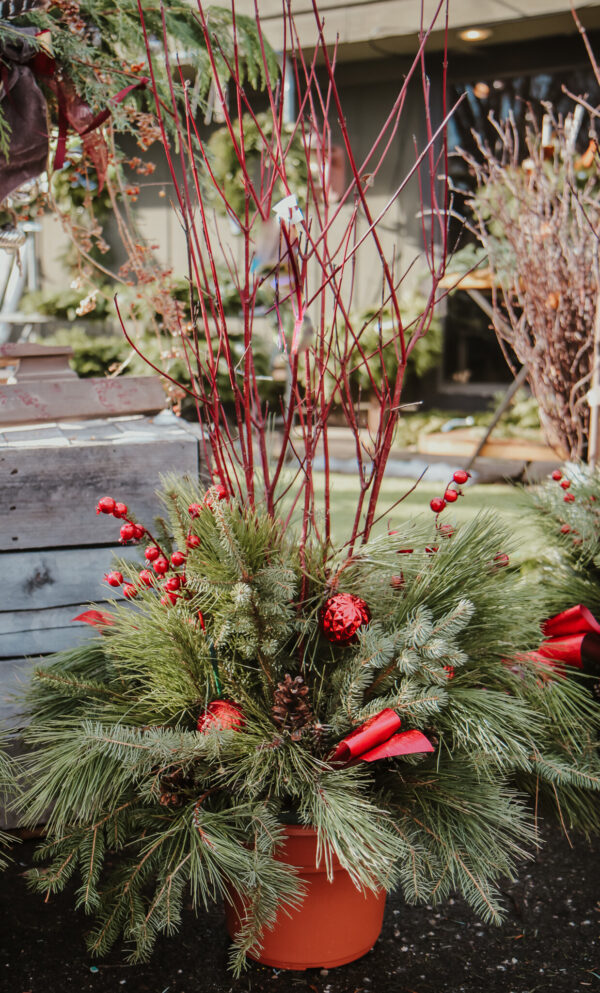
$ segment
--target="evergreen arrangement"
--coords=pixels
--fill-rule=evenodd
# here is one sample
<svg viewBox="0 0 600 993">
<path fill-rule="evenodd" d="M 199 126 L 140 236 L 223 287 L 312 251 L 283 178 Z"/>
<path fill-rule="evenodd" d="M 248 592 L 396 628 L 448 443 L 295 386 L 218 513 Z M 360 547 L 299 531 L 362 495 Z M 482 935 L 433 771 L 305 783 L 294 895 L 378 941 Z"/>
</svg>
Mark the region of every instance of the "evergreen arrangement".
<svg viewBox="0 0 600 993">
<path fill-rule="evenodd" d="M 403 381 L 410 357 L 430 328 L 446 259 L 448 203 L 435 178 L 447 162 L 442 125 L 433 123 L 424 53 L 429 27 L 394 104 L 361 157 L 353 150 L 335 77 L 336 54 L 323 37 L 322 19 L 314 2 L 317 45 L 310 59 L 300 45 L 288 4 L 283 78 L 273 78 L 257 21 L 272 127 L 263 130 L 238 62 L 236 25 L 228 91 L 218 76 L 224 50 L 198 6 L 215 95 L 245 194 L 231 199 L 213 169 L 188 90 L 168 106 L 179 142 L 165 145 L 179 224 L 187 237 L 189 322 L 175 314 L 172 335 L 186 357 L 186 383 L 164 373 L 195 404 L 209 485 L 166 478 L 163 495 L 166 513 L 151 533 L 115 494 L 100 498 L 97 510 L 119 520 L 121 542 L 142 542 L 139 564 L 117 562 L 106 583 L 123 594 L 108 610 L 91 607 L 81 617 L 99 628 L 94 640 L 55 658 L 37 672 L 29 698 L 26 770 L 20 807 L 26 824 L 48 819 L 33 888 L 50 894 L 76 879 L 76 905 L 96 917 L 89 948 L 98 955 L 123 936 L 134 960 L 150 955 L 157 934 L 176 932 L 184 903 L 240 898 L 244 907 L 231 958 L 236 973 L 281 910 L 301 903 L 305 881 L 276 855 L 289 823 L 314 828 L 321 860 L 331 873 L 334 857 L 358 887 L 374 890 L 401 886 L 408 902 L 440 901 L 458 889 L 484 919 L 500 920 L 499 879 L 512 875 L 536 839 L 535 819 L 522 793 L 552 796 L 566 825 L 598 826 L 591 798 L 600 783 L 597 751 L 598 707 L 587 689 L 535 655 L 547 606 L 538 584 L 517 584 L 509 562 L 510 538 L 492 514 L 459 529 L 444 518 L 469 476 L 460 468 L 432 504 L 429 518 L 393 529 L 393 508 L 381 509 L 379 495 L 400 412 Z M 410 176 L 375 210 L 368 194 L 399 134 L 408 86 L 421 79 L 426 140 L 415 154 L 423 222 L 423 307 L 406 321 L 400 290 L 415 261 L 386 252 L 388 213 Z M 335 505 L 328 419 L 334 405 L 341 411 L 355 447 L 358 499 L 346 540 L 336 547 L 331 526 Z M 285 394 L 269 402 L 261 392 L 255 316 L 266 307 L 277 322 L 276 348 L 285 377 Z M 239 304 L 244 346 L 241 357 L 231 347 L 218 263 L 225 264 Z M 356 304 L 357 270 L 367 264 L 375 304 L 367 314 Z M 299 108 L 291 133 L 284 126 L 285 76 L 295 84 Z M 359 418 L 363 375 L 379 416 L 366 432 Z M 345 181 L 332 188 L 333 163 L 343 157 Z M 337 119 L 340 156 L 334 156 L 331 116 Z M 252 141 L 246 149 L 243 119 L 253 119 Z M 159 121 L 168 113 L 152 83 Z M 224 373 L 229 385 L 227 403 L 219 382 Z M 159 58 L 147 45 L 148 64 Z"/>
<path fill-rule="evenodd" d="M 515 776 L 533 792 L 545 786 L 560 799 L 566 821 L 590 827 L 593 807 L 587 795 L 600 784 L 600 766 L 595 749 L 599 710 L 586 690 L 571 680 L 540 678 L 541 665 L 523 653 L 540 639 L 540 588 L 532 584 L 517 592 L 506 552 L 508 536 L 489 514 L 457 530 L 433 517 L 372 539 L 352 555 L 326 558 L 318 545 L 310 545 L 302 567 L 293 535 L 261 510 L 244 509 L 221 487 L 200 491 L 192 482 L 168 480 L 163 495 L 167 515 L 153 536 L 110 496 L 99 501 L 98 510 L 121 518 L 121 541 L 143 541 L 145 567 L 121 561 L 105 579 L 127 599 L 82 616 L 100 628 L 94 640 L 62 655 L 37 672 L 30 696 L 25 823 L 34 825 L 51 810 L 39 857 L 46 865 L 30 876 L 34 889 L 51 894 L 78 877 L 76 904 L 97 918 L 88 943 L 100 955 L 121 935 L 131 944 L 133 961 L 148 956 L 159 933 L 176 931 L 185 900 L 197 906 L 236 891 L 248 908 L 232 953 L 236 972 L 281 908 L 302 900 L 302 879 L 273 856 L 286 822 L 317 827 L 324 861 L 335 855 L 359 887 L 402 887 L 408 902 L 440 901 L 458 889 L 485 920 L 501 919 L 497 880 L 512 875 L 534 841 L 533 817 L 515 785 Z M 369 722 L 374 739 L 354 756 L 349 735 Z M 378 736 L 378 727 L 391 713 L 394 722 Z"/>
</svg>

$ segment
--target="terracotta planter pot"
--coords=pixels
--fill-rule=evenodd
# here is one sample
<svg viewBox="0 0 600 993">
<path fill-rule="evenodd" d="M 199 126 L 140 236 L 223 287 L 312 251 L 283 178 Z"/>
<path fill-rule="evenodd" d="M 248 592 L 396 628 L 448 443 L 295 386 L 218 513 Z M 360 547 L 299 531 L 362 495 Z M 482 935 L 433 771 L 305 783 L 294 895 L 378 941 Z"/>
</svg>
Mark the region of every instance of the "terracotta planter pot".
<svg viewBox="0 0 600 993">
<path fill-rule="evenodd" d="M 300 876 L 306 881 L 306 893 L 302 905 L 295 911 L 280 913 L 272 930 L 264 931 L 262 952 L 251 957 L 264 964 L 282 969 L 302 970 L 319 967 L 332 968 L 358 959 L 372 948 L 381 931 L 386 897 L 385 892 L 360 891 L 354 886 L 348 873 L 334 859 L 334 879 L 329 883 L 324 865 L 316 866 L 317 835 L 315 829 L 291 826 L 285 828 L 286 840 L 277 853 L 277 858 L 298 868 Z M 237 896 L 232 894 L 233 904 L 226 905 L 226 919 L 228 932 L 232 938 L 238 929 L 243 905 Z"/>
</svg>

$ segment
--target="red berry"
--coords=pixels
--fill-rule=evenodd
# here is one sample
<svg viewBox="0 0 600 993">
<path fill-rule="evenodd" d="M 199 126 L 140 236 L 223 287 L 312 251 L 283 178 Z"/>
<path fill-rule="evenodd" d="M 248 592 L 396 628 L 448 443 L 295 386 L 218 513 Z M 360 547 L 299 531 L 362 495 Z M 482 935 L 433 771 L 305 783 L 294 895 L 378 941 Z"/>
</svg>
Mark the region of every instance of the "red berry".
<svg viewBox="0 0 600 993">
<path fill-rule="evenodd" d="M 127 542 L 134 539 L 136 536 L 136 526 L 131 523 L 127 522 L 121 526 L 120 531 L 120 542 Z"/>
<path fill-rule="evenodd" d="M 179 576 L 172 576 L 165 582 L 164 587 L 167 591 L 173 592 L 179 590 L 181 583 Z"/>
<path fill-rule="evenodd" d="M 112 514 L 114 511 L 116 505 L 114 499 L 107 496 L 100 499 L 97 505 L 96 513 Z"/>
<path fill-rule="evenodd" d="M 454 533 L 454 528 L 449 524 L 438 524 L 437 529 L 441 537 L 446 538 L 450 538 Z"/>
<path fill-rule="evenodd" d="M 167 559 L 163 556 L 159 556 L 154 562 L 153 565 L 154 569 L 157 574 L 162 575 L 166 573 L 169 569 L 169 564 Z"/>
<path fill-rule="evenodd" d="M 494 562 L 499 566 L 508 566 L 510 561 L 509 556 L 505 553 L 498 553 L 494 558 Z"/>
<path fill-rule="evenodd" d="M 444 499 L 447 503 L 451 503 L 456 501 L 459 495 L 457 491 L 453 489 L 448 488 L 444 494 Z"/>
<path fill-rule="evenodd" d="M 134 524 L 134 539 L 139 540 L 144 536 L 146 532 L 144 527 L 138 524 Z"/>
<path fill-rule="evenodd" d="M 565 523 L 565 524 L 562 525 L 560 529 L 561 533 L 566 534 L 570 533 L 571 529 L 569 525 Z"/>
<path fill-rule="evenodd" d="M 189 504 L 188 511 L 190 517 L 195 518 L 199 516 L 203 508 L 201 504 L 195 503 Z"/>
<path fill-rule="evenodd" d="M 121 585 L 123 581 L 123 576 L 120 572 L 116 571 L 111 571 L 104 576 L 105 580 L 110 586 L 117 587 Z"/>
<path fill-rule="evenodd" d="M 453 480 L 460 485 L 465 484 L 470 477 L 471 474 L 464 470 L 460 469 L 453 472 Z"/>
<path fill-rule="evenodd" d="M 139 574 L 139 579 L 141 583 L 147 586 L 152 586 L 154 583 L 154 576 L 152 572 L 147 569 L 142 569 Z"/>
<path fill-rule="evenodd" d="M 150 562 L 155 561 L 161 555 L 160 550 L 156 545 L 152 545 L 147 547 L 144 554 L 146 559 Z"/>
<path fill-rule="evenodd" d="M 553 480 L 557 481 L 561 480 L 562 476 L 562 472 L 557 469 L 552 472 L 551 477 Z"/>
<path fill-rule="evenodd" d="M 126 518 L 128 511 L 127 505 L 121 502 L 117 502 L 112 513 L 114 517 L 119 518 Z"/>
<path fill-rule="evenodd" d="M 454 678 L 455 674 L 455 669 L 453 666 L 449 665 L 445 665 L 444 668 L 445 673 L 446 671 L 446 678 L 449 680 Z"/>
<path fill-rule="evenodd" d="M 177 602 L 178 598 L 178 594 L 173 592 L 166 592 L 160 599 L 160 603 L 165 606 L 173 605 Z"/>
<path fill-rule="evenodd" d="M 564 502 L 574 502 L 575 498 L 574 494 L 570 493 L 567 493 L 564 497 Z"/>
<path fill-rule="evenodd" d="M 436 553 L 438 550 L 438 546 L 428 546 L 424 549 L 426 553 L 431 554 Z"/>
<path fill-rule="evenodd" d="M 123 594 L 127 599 L 135 598 L 138 594 L 138 589 L 132 584 L 125 584 L 123 587 Z"/>
<path fill-rule="evenodd" d="M 572 482 L 568 479 L 563 479 L 560 483 L 561 487 L 566 490 L 570 488 Z"/>
<path fill-rule="evenodd" d="M 214 487 L 212 492 L 209 491 L 204 498 L 204 504 L 207 508 L 212 509 L 214 500 L 215 498 L 220 501 L 229 498 L 229 494 L 227 488 L 222 485 Z"/>
<path fill-rule="evenodd" d="M 179 567 L 183 565 L 186 559 L 185 554 L 180 551 L 175 551 L 171 556 L 171 563 L 173 567 Z"/>
<path fill-rule="evenodd" d="M 430 507 L 433 512 L 437 514 L 442 512 L 446 506 L 446 501 L 440 498 L 433 498 L 430 502 Z"/>
<path fill-rule="evenodd" d="M 400 575 L 395 575 L 391 577 L 390 581 L 390 585 L 394 590 L 398 591 L 403 589 L 405 585 L 405 580 L 402 572 Z"/>
<path fill-rule="evenodd" d="M 190 549 L 198 547 L 201 544 L 200 539 L 197 535 L 193 534 L 188 534 L 186 541 L 186 546 Z"/>
</svg>

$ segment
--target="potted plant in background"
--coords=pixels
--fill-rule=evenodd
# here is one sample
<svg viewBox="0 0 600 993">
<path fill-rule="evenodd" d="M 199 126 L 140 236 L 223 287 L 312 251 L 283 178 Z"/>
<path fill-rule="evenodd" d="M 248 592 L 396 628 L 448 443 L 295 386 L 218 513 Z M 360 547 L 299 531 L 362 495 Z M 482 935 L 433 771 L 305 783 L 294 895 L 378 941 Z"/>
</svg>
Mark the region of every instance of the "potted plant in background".
<svg viewBox="0 0 600 993">
<path fill-rule="evenodd" d="M 446 209 L 434 179 L 444 155 L 443 121 L 436 130 L 429 114 L 424 59 L 426 30 L 406 82 L 365 158 L 355 159 L 334 74 L 335 53 L 327 47 L 315 6 L 318 47 L 310 60 L 298 46 L 293 19 L 287 20 L 291 72 L 300 104 L 294 127 L 309 165 L 301 198 L 288 183 L 287 154 L 293 143 L 282 138 L 284 80 L 267 79 L 265 96 L 277 127 L 262 133 L 258 168 L 247 169 L 242 114 L 254 115 L 252 95 L 199 7 L 215 92 L 246 186 L 237 214 L 218 183 L 191 105 L 175 116 L 181 172 L 164 134 L 180 221 L 188 237 L 190 321 L 178 328 L 177 341 L 189 363 L 186 389 L 196 406 L 212 478 L 206 489 L 189 480 L 164 480 L 165 518 L 149 531 L 114 494 L 100 497 L 97 511 L 117 518 L 123 543 L 142 542 L 138 566 L 119 562 L 105 579 L 124 596 L 107 611 L 89 610 L 79 617 L 99 628 L 95 639 L 37 671 L 29 699 L 27 772 L 20 804 L 25 823 L 36 823 L 50 810 L 40 856 L 47 864 L 31 876 L 34 888 L 52 893 L 78 875 L 77 904 L 98 917 L 89 947 L 100 954 L 122 934 L 136 959 L 149 955 L 158 934 L 175 930 L 189 892 L 194 905 L 225 895 L 236 972 L 247 955 L 290 968 L 340 964 L 364 953 L 378 936 L 385 890 L 401 884 L 408 901 L 439 901 L 458 888 L 482 917 L 500 919 L 496 880 L 511 873 L 535 838 L 529 812 L 512 784 L 516 774 L 568 794 L 573 822 L 599 783 L 595 738 L 599 711 L 588 693 L 571 681 L 555 679 L 549 692 L 547 667 L 525 653 L 537 643 L 543 610 L 538 586 L 516 588 L 506 552 L 511 539 L 491 516 L 459 530 L 444 519 L 469 475 L 459 468 L 431 504 L 431 517 L 395 530 L 392 509 L 379 507 L 380 489 L 395 431 L 407 358 L 429 326 L 445 259 Z M 407 87 L 414 76 L 424 81 L 425 146 L 417 151 L 415 170 L 426 169 L 434 222 L 424 230 L 430 289 L 420 316 L 407 331 L 398 295 L 402 274 L 383 250 L 380 229 L 390 204 L 374 213 L 368 191 L 398 130 Z M 335 534 L 334 486 L 329 467 L 328 417 L 334 403 L 342 410 L 355 445 L 359 488 L 355 515 L 342 539 Z M 277 339 L 287 374 L 287 394 L 273 410 L 261 396 L 252 344 L 256 299 L 267 288 L 280 331 Z M 216 261 L 224 243 L 206 207 L 206 181 L 240 232 L 237 253 L 222 250 L 240 301 L 244 338 L 242 358 L 231 353 Z M 377 259 L 382 314 L 391 315 L 374 348 L 364 343 L 374 320 L 354 317 L 352 276 L 368 241 Z M 340 197 L 329 197 L 330 114 L 337 115 L 350 178 Z M 362 368 L 379 400 L 379 417 L 364 445 L 351 373 Z M 341 888 L 344 909 L 329 910 L 329 931 L 312 913 Z M 216 373 L 223 360 L 228 368 L 234 415 L 221 398 Z M 231 97 L 220 82 L 223 59 L 234 86 Z M 387 375 L 388 352 L 398 359 L 394 376 Z M 314 471 L 321 453 L 325 471 Z"/>
</svg>

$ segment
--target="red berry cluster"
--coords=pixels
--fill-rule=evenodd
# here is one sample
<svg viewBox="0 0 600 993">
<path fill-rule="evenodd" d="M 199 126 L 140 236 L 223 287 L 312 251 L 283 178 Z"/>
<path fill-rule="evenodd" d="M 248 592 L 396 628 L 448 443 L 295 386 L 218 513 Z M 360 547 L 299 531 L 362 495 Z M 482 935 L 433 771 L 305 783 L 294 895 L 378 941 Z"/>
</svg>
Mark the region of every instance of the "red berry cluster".
<svg viewBox="0 0 600 993">
<path fill-rule="evenodd" d="M 177 550 L 172 553 L 169 560 L 158 543 L 154 542 L 146 547 L 144 553 L 145 558 L 154 571 L 146 567 L 139 572 L 137 584 L 124 582 L 122 573 L 118 571 L 111 571 L 105 575 L 105 581 L 112 587 L 122 586 L 123 595 L 128 599 L 134 599 L 143 587 L 156 588 L 163 593 L 159 601 L 165 606 L 171 606 L 185 595 L 186 578 L 184 572 L 178 572 L 185 564 L 187 556 L 184 552 Z M 153 540 L 148 530 L 127 519 L 128 509 L 125 504 L 119 503 L 110 497 L 103 497 L 98 502 L 97 513 L 102 513 L 126 520 L 120 530 L 120 539 L 122 543 L 139 539 L 146 535 Z M 186 542 L 189 549 L 200 545 L 200 539 L 190 531 Z M 204 618 L 199 614 L 199 624 L 205 631 Z M 195 516 L 191 509 L 197 505 L 191 505 L 189 511 L 191 518 Z M 163 585 L 159 586 L 158 581 L 165 576 Z"/>
<path fill-rule="evenodd" d="M 567 492 L 571 488 L 571 480 L 563 477 L 561 470 L 557 469 L 552 472 L 551 477 L 554 481 L 558 482 L 561 488 Z M 566 492 L 564 498 L 564 502 L 570 503 L 575 502 L 575 497 L 573 493 Z"/>
<path fill-rule="evenodd" d="M 447 486 L 443 498 L 439 497 L 433 498 L 430 502 L 430 508 L 437 516 L 446 508 L 447 504 L 455 502 L 462 493 L 460 489 L 454 488 L 453 484 L 460 486 L 465 484 L 470 477 L 471 474 L 465 470 L 459 469 L 454 472 L 452 479 Z M 445 536 L 450 536 L 446 531 Z M 446 524 L 446 528 L 450 527 Z"/>
</svg>

